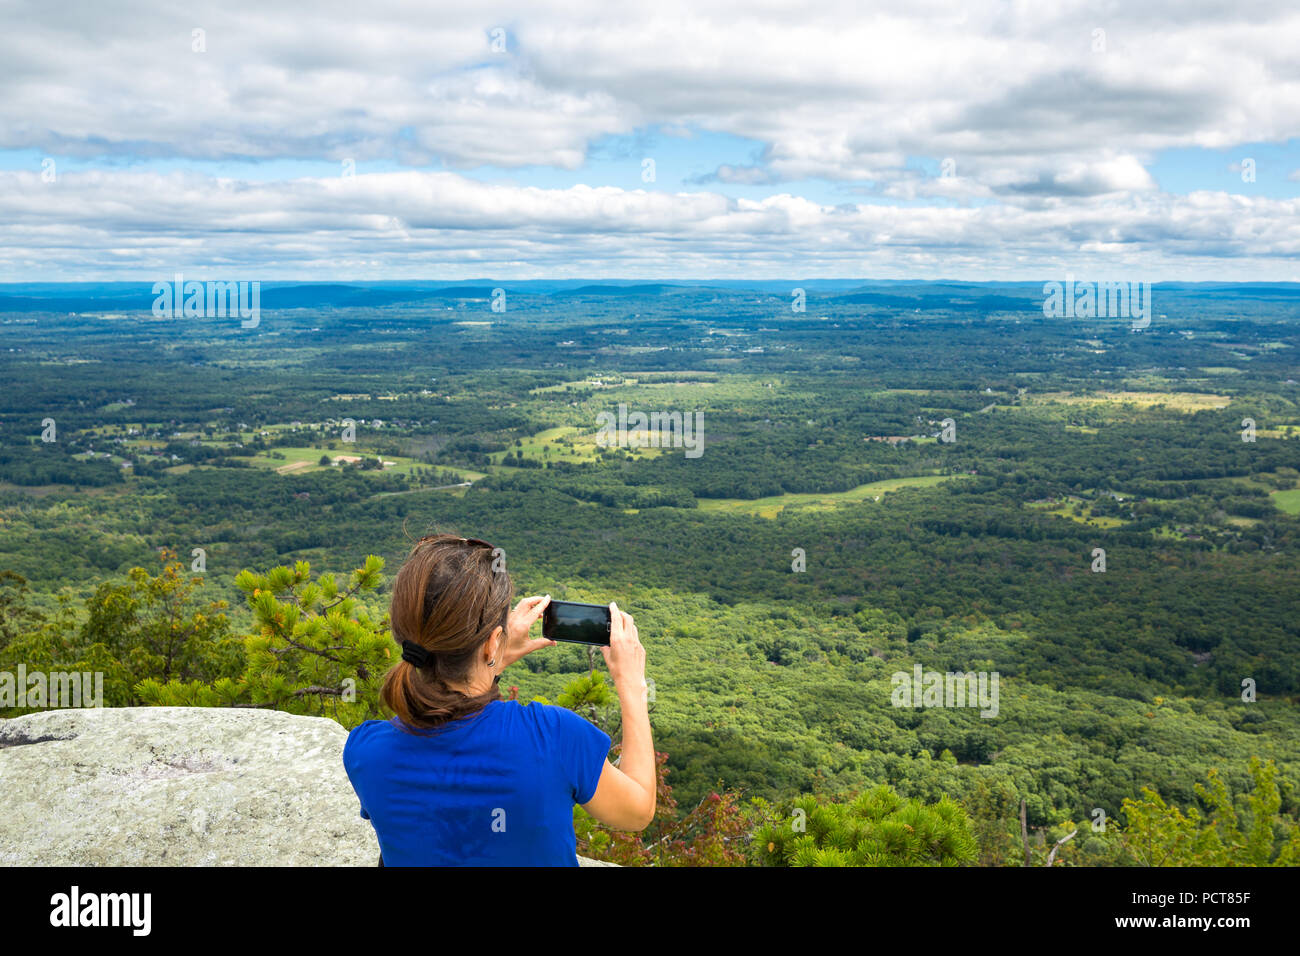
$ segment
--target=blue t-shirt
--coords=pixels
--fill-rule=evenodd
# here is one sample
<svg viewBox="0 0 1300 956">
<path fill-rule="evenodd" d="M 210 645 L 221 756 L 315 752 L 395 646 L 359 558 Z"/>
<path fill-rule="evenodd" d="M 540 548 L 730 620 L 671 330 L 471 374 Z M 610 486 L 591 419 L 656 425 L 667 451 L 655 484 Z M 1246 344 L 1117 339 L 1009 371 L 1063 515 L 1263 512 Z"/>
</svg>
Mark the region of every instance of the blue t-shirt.
<svg viewBox="0 0 1300 956">
<path fill-rule="evenodd" d="M 369 720 L 351 730 L 343 752 L 344 767 L 361 803 L 361 815 L 374 825 L 385 866 L 455 866 L 460 865 L 577 866 L 573 806 L 593 798 L 611 745 L 607 733 L 564 707 L 497 700 L 478 713 L 427 731 L 408 732 L 397 721 Z"/>
</svg>

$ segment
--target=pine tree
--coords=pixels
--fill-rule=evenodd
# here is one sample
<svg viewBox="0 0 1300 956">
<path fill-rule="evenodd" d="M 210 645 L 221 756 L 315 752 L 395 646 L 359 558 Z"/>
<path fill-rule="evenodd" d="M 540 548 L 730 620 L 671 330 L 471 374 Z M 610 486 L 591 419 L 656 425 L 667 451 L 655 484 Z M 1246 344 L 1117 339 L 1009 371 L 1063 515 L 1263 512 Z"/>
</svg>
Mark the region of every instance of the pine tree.
<svg viewBox="0 0 1300 956">
<path fill-rule="evenodd" d="M 360 597 L 379 588 L 384 560 L 373 555 L 351 573 L 346 587 L 340 587 L 333 574 L 323 573 L 313 582 L 309 562 L 299 560 L 292 569 L 279 565 L 264 575 L 245 570 L 235 579 L 253 611 L 255 631 L 243 637 L 245 661 L 242 675 L 209 681 L 142 681 L 135 690 L 149 704 L 201 706 L 235 706 L 272 708 L 291 713 L 333 717 L 347 728 L 380 715 L 377 690 L 394 658 L 386 614 L 376 621 Z"/>
<path fill-rule="evenodd" d="M 202 601 L 200 591 L 205 579 L 188 573 L 170 549 L 161 551 L 162 571 L 155 576 L 139 566 L 129 570 L 125 584 L 102 583 L 86 601 L 83 617 L 64 596 L 56 613 L 47 619 L 38 614 L 12 618 L 23 626 L 0 645 L 0 672 L 14 673 L 20 665 L 29 672 L 102 674 L 103 706 L 129 706 L 142 702 L 135 689 L 141 682 L 159 683 L 174 680 L 208 681 L 239 665 L 239 643 L 230 636 L 224 601 Z M 44 707 L 0 707 L 0 716 L 15 717 Z"/>
<path fill-rule="evenodd" d="M 760 865 L 791 866 L 951 866 L 969 864 L 976 860 L 978 850 L 969 816 L 959 805 L 946 797 L 932 805 L 901 797 L 890 787 L 882 784 L 847 803 L 828 802 L 812 796 L 803 796 L 780 808 L 786 812 L 754 831 L 752 847 Z"/>
</svg>

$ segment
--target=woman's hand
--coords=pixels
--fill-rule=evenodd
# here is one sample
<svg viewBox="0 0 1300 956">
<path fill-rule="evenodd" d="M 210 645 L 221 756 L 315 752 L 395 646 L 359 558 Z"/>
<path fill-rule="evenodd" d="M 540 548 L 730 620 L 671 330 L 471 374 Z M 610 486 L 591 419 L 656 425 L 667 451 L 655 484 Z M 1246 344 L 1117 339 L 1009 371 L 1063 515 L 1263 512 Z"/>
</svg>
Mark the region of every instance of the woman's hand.
<svg viewBox="0 0 1300 956">
<path fill-rule="evenodd" d="M 610 645 L 601 649 L 612 679 L 618 692 L 631 691 L 640 694 L 646 689 L 645 672 L 645 651 L 639 640 L 638 630 L 631 615 L 618 609 L 616 603 L 610 602 L 611 618 Z"/>
<path fill-rule="evenodd" d="M 541 637 L 529 640 L 528 634 L 531 627 L 540 617 L 550 601 L 550 595 L 523 598 L 508 617 L 506 638 L 501 653 L 502 660 L 501 667 L 506 667 L 534 651 L 544 647 L 555 646 L 556 642 Z"/>
</svg>

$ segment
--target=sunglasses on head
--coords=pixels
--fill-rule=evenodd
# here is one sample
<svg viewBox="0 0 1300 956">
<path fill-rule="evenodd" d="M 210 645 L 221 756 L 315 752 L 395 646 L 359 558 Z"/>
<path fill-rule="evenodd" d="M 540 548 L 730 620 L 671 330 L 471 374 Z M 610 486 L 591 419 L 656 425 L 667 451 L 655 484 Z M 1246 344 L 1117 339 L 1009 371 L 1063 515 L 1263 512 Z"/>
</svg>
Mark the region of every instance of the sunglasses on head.
<svg viewBox="0 0 1300 956">
<path fill-rule="evenodd" d="M 495 546 L 481 539 L 473 538 L 459 538 L 461 543 L 485 549 L 489 552 L 495 552 Z M 416 541 L 417 544 L 441 538 L 446 539 L 444 535 L 436 534 L 424 536 Z M 508 607 L 503 622 L 503 627 L 508 619 Z M 482 630 L 484 622 L 480 616 L 479 627 Z"/>
<path fill-rule="evenodd" d="M 495 546 L 481 539 L 473 538 L 462 538 L 458 539 L 462 543 L 480 547 L 490 550 L 495 550 Z M 424 536 L 417 540 L 417 544 L 438 539 L 444 535 L 434 534 Z"/>
</svg>

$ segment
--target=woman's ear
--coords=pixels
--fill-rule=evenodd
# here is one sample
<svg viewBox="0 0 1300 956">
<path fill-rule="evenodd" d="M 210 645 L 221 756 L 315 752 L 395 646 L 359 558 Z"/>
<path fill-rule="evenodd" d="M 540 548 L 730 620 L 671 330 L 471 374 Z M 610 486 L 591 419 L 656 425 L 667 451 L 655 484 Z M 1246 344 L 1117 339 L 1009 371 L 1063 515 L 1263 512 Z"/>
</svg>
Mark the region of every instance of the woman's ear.
<svg viewBox="0 0 1300 956">
<path fill-rule="evenodd" d="M 500 625 L 491 634 L 488 641 L 485 646 L 488 653 L 487 661 L 495 662 L 500 661 L 502 637 L 504 630 Z"/>
</svg>

